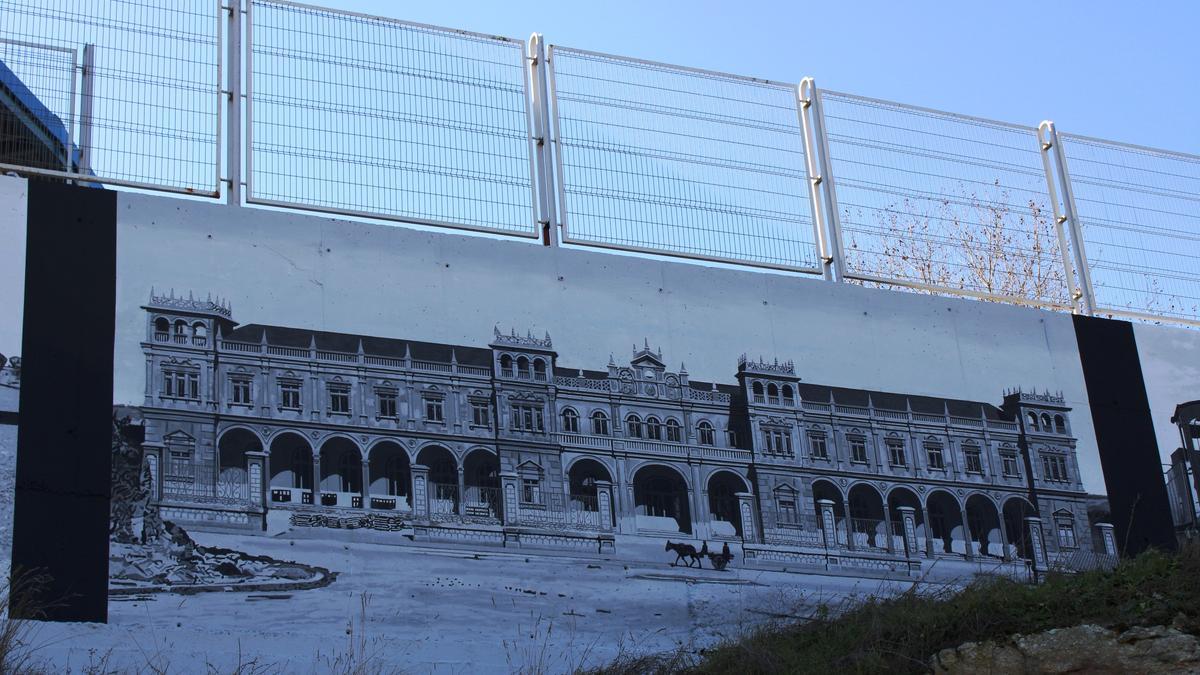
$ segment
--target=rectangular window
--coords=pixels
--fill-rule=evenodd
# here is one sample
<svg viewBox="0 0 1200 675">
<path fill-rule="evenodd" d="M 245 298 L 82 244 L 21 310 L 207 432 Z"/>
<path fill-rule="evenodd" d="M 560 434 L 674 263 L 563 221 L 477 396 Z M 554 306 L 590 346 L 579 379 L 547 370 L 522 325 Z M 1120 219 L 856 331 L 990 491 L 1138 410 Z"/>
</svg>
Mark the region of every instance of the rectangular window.
<svg viewBox="0 0 1200 675">
<path fill-rule="evenodd" d="M 170 372 L 164 372 L 163 389 L 162 395 L 168 397 L 174 397 L 174 373 Z"/>
<path fill-rule="evenodd" d="M 186 397 L 190 399 L 197 400 L 200 398 L 199 385 L 199 377 L 198 373 L 187 373 L 187 393 Z"/>
<path fill-rule="evenodd" d="M 730 447 L 738 447 L 738 441 L 736 431 L 730 429 L 726 429 L 727 445 Z M 710 438 L 707 445 L 714 445 L 710 434 Z"/>
<path fill-rule="evenodd" d="M 964 446 L 965 468 L 967 473 L 983 474 L 982 461 L 982 456 L 980 448 L 976 446 Z"/>
<path fill-rule="evenodd" d="M 769 454 L 785 456 L 793 456 L 790 431 L 779 429 L 764 429 L 764 436 L 766 451 Z"/>
<path fill-rule="evenodd" d="M 850 459 L 852 463 L 860 463 L 865 464 L 868 462 L 865 438 L 861 437 L 848 437 L 850 449 Z"/>
<path fill-rule="evenodd" d="M 821 433 L 809 433 L 811 457 L 815 459 L 828 459 L 828 453 L 827 440 L 825 434 Z"/>
<path fill-rule="evenodd" d="M 522 502 L 528 504 L 542 504 L 542 499 L 539 480 L 526 478 L 522 480 Z"/>
<path fill-rule="evenodd" d="M 1042 455 L 1042 460 L 1045 480 L 1055 482 L 1068 482 L 1068 477 L 1065 457 L 1057 455 Z"/>
<path fill-rule="evenodd" d="M 297 381 L 280 381 L 280 406 L 284 408 L 297 410 L 301 408 L 301 384 Z"/>
<path fill-rule="evenodd" d="M 936 470 L 945 470 L 943 447 L 939 444 L 933 443 L 929 443 L 925 445 L 928 461 L 928 468 Z"/>
<path fill-rule="evenodd" d="M 889 461 L 892 466 L 903 467 L 907 466 L 907 460 L 903 441 L 896 439 L 888 439 L 886 442 L 889 457 Z"/>
<path fill-rule="evenodd" d="M 236 378 L 231 381 L 232 391 L 232 403 L 239 404 L 251 404 L 251 380 L 244 378 Z"/>
<path fill-rule="evenodd" d="M 329 410 L 333 413 L 348 414 L 350 411 L 350 387 L 342 385 L 331 385 L 329 389 Z"/>
<path fill-rule="evenodd" d="M 444 400 L 440 397 L 423 396 L 425 415 L 425 420 L 431 422 L 444 422 Z"/>
<path fill-rule="evenodd" d="M 780 525 L 799 525 L 799 521 L 795 498 L 778 498 L 778 521 Z"/>
<path fill-rule="evenodd" d="M 490 403 L 487 401 L 471 400 L 472 416 L 472 424 L 475 426 L 490 427 L 491 418 Z"/>
<path fill-rule="evenodd" d="M 1001 454 L 1003 475 L 1007 477 L 1016 477 L 1020 475 L 1019 465 L 1016 453 L 1012 452 L 1002 452 Z"/>
<path fill-rule="evenodd" d="M 510 417 L 511 429 L 515 431 L 538 433 L 544 432 L 544 416 L 543 409 L 540 405 L 520 404 L 512 404 Z"/>
<path fill-rule="evenodd" d="M 393 418 L 397 417 L 397 393 L 393 391 L 377 391 L 377 404 L 379 417 L 384 418 Z"/>
<path fill-rule="evenodd" d="M 1060 548 L 1064 548 L 1073 549 L 1077 547 L 1074 527 L 1072 522 L 1068 521 L 1060 521 L 1057 523 L 1058 539 Z"/>
</svg>

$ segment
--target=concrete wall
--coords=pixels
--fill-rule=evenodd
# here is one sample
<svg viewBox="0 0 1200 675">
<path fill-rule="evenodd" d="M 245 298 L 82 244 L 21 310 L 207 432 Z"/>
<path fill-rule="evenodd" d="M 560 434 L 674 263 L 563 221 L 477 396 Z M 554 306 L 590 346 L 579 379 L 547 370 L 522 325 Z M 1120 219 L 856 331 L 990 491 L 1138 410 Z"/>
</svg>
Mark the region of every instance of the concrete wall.
<svg viewBox="0 0 1200 675">
<path fill-rule="evenodd" d="M 684 361 L 693 379 L 733 383 L 739 354 L 795 360 L 801 379 L 822 384 L 1000 403 L 1004 387 L 1062 390 L 1069 406 L 1086 490 L 1104 492 L 1071 316 L 992 303 L 862 288 L 800 276 L 730 269 L 485 237 L 445 233 L 121 192 L 118 202 L 118 299 L 114 403 L 141 404 L 146 370 L 139 344 L 146 335 L 144 305 L 152 289 L 219 295 L 232 301 L 234 320 L 484 347 L 496 326 L 551 333 L 562 367 L 603 368 L 611 354 L 627 362 L 630 346 L 647 338 L 673 368 Z"/>
</svg>

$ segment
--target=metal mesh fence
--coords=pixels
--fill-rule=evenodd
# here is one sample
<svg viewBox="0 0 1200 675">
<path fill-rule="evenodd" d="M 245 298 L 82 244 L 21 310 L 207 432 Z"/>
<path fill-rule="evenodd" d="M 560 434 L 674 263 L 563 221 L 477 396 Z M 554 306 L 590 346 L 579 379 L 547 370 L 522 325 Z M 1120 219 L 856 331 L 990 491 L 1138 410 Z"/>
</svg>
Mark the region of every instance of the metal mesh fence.
<svg viewBox="0 0 1200 675">
<path fill-rule="evenodd" d="M 0 162 L 27 167 L 70 172 L 78 163 L 75 140 L 75 98 L 74 94 L 77 53 L 70 49 L 49 47 L 0 39 L 0 95 L 3 99 L 3 113 L 0 117 Z"/>
<path fill-rule="evenodd" d="M 927 289 L 1057 306 L 1070 304 L 1058 227 L 1055 223 L 1035 129 L 832 92 L 822 91 L 821 99 L 848 276 Z"/>
<path fill-rule="evenodd" d="M 250 10 L 248 197 L 251 201 L 536 237 L 533 196 L 531 154 L 523 44 L 516 41 L 270 0 L 253 0 Z"/>
<path fill-rule="evenodd" d="M 84 44 L 94 44 L 94 66 L 88 73 L 91 89 L 89 117 L 83 78 L 74 67 L 68 78 L 64 60 L 33 57 L 31 51 L 17 49 L 9 41 L 0 58 L 28 89 L 26 101 L 10 87 L 3 87 L 7 110 L 42 106 L 59 119 L 47 142 L 60 144 L 53 152 L 62 156 L 86 154 L 86 165 L 78 170 L 95 178 L 194 193 L 214 194 L 218 189 L 219 77 L 219 6 L 214 0 L 174 0 L 168 3 L 141 0 L 0 0 L 0 38 L 72 52 L 81 66 Z M 37 162 L 5 162 L 23 168 L 48 170 Z M 12 127 L 16 133 L 46 134 L 46 130 Z"/>
<path fill-rule="evenodd" d="M 1058 135 L 1067 159 L 1072 190 L 1098 310 L 1200 321 L 1200 157 L 1063 134 Z"/>
<path fill-rule="evenodd" d="M 550 54 L 559 185 L 566 242 L 816 272 L 818 263 L 795 86 L 593 53 L 554 46 Z"/>
</svg>

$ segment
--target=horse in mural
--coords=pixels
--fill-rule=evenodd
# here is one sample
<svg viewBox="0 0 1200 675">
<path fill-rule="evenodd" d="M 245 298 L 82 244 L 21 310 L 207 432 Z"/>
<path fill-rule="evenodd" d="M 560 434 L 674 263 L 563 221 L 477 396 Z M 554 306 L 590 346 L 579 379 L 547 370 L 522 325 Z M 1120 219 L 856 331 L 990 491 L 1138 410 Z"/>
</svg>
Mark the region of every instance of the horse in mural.
<svg viewBox="0 0 1200 675">
<path fill-rule="evenodd" d="M 694 546 L 684 543 L 674 543 L 669 540 L 666 543 L 665 551 L 676 552 L 677 558 L 670 566 L 676 566 L 681 560 L 688 559 L 684 565 L 691 568 L 693 561 L 698 567 L 702 567 L 700 554 Z"/>
</svg>

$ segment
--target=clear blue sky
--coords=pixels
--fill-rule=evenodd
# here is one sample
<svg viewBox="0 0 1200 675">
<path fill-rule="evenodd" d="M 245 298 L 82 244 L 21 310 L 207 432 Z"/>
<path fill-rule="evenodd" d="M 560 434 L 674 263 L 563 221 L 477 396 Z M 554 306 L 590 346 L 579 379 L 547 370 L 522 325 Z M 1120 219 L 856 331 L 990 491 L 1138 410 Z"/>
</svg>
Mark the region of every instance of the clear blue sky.
<svg viewBox="0 0 1200 675">
<path fill-rule="evenodd" d="M 1200 0 L 1145 2 L 931 2 L 705 2 L 607 0 L 603 2 L 504 2 L 473 0 L 405 3 L 376 0 L 309 0 L 312 4 L 519 38 L 541 31 L 550 43 L 785 81 L 812 76 L 825 88 L 1031 125 L 1052 118 L 1063 131 L 1200 154 Z"/>
</svg>

